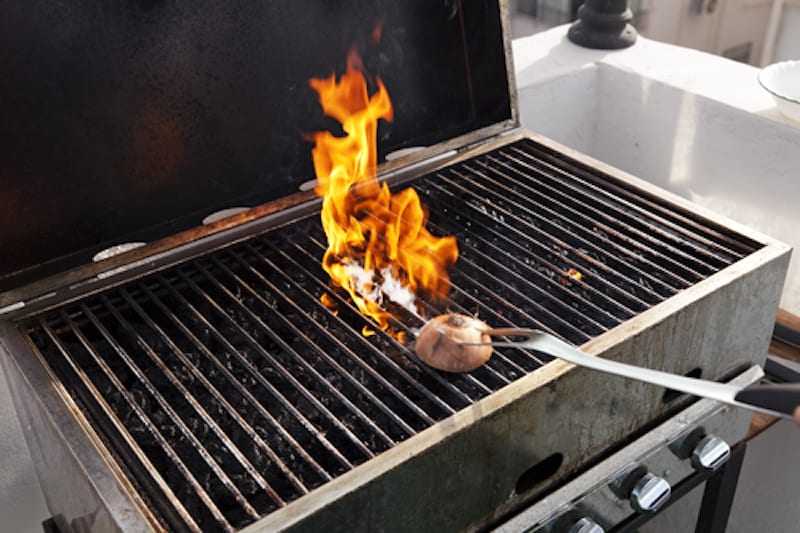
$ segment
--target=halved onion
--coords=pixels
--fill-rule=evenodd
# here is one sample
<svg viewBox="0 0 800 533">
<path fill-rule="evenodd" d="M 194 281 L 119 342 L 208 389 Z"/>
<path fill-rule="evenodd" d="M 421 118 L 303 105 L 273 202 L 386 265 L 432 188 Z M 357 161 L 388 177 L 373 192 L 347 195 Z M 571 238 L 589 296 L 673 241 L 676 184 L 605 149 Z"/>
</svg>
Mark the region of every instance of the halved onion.
<svg viewBox="0 0 800 533">
<path fill-rule="evenodd" d="M 481 366 L 491 357 L 492 347 L 488 345 L 480 346 L 464 346 L 459 343 L 468 343 L 491 342 L 490 336 L 485 333 L 490 328 L 480 320 L 462 314 L 447 314 L 435 317 L 427 322 L 421 330 L 417 338 L 415 348 L 418 357 L 426 364 L 432 367 L 443 371 L 455 373 L 469 372 Z"/>
</svg>

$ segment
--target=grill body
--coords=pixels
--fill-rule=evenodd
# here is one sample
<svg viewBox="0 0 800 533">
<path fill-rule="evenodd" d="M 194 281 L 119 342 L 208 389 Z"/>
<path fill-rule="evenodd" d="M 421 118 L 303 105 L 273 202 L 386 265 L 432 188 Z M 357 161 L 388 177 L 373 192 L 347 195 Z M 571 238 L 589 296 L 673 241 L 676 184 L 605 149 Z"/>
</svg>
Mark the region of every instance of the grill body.
<svg viewBox="0 0 800 533">
<path fill-rule="evenodd" d="M 357 333 L 365 322 L 347 315 L 334 319 L 311 308 L 325 284 L 314 278 L 314 226 L 312 205 L 292 222 L 169 269 L 93 289 L 97 292 L 3 324 L 2 344 L 13 393 L 50 506 L 68 522 L 85 520 L 102 531 L 113 526 L 125 531 L 155 527 L 265 530 L 281 529 L 442 530 L 478 528 L 547 491 L 675 409 L 658 388 L 513 353 L 498 353 L 487 368 L 469 376 L 444 377 L 416 366 L 407 347 L 381 336 L 372 344 Z M 430 303 L 429 313 L 476 310 L 494 325 L 538 326 L 556 333 L 596 355 L 682 374 L 699 369 L 705 378 L 717 379 L 764 358 L 788 261 L 788 247 L 697 210 L 684 201 L 544 139 L 523 132 L 480 145 L 423 176 L 401 175 L 393 185 L 408 181 L 431 207 L 434 231 L 461 233 L 463 267 L 456 266 L 454 296 L 446 303 Z M 136 438 L 130 422 L 107 398 L 131 393 L 131 370 L 142 369 L 139 381 L 157 390 L 152 396 L 172 418 L 184 420 L 178 397 L 193 397 L 190 386 L 207 375 L 177 375 L 177 367 L 193 365 L 185 348 L 144 335 L 129 321 L 153 311 L 179 328 L 209 291 L 216 292 L 209 305 L 229 299 L 250 325 L 237 333 L 258 348 L 257 330 L 277 344 L 276 352 L 301 355 L 293 342 L 338 346 L 339 351 L 318 350 L 318 363 L 301 364 L 303 377 L 284 363 L 285 380 L 301 382 L 324 367 L 370 357 L 378 362 L 359 367 L 366 388 L 354 402 L 344 386 L 321 383 L 321 392 L 309 390 L 311 407 L 334 421 L 329 431 L 309 415 L 311 424 L 344 459 L 345 468 L 321 464 L 316 481 L 303 479 L 285 494 L 263 475 L 278 499 L 254 501 L 225 468 L 225 459 L 200 456 L 222 486 L 223 498 L 243 499 L 239 511 L 215 501 L 199 514 Z M 274 303 L 292 339 L 275 332 L 276 323 L 241 304 L 240 288 L 268 307 L 264 294 L 285 287 L 296 295 Z M 235 401 L 221 392 L 210 402 L 190 406 L 211 428 L 208 438 L 231 436 L 216 420 L 212 406 Z M 117 336 L 106 320 L 122 328 L 120 348 L 107 356 L 95 348 L 83 349 L 84 356 L 67 348 L 60 327 L 76 345 L 92 346 L 92 336 L 113 347 Z M 525 475 L 535 465 L 554 456 L 560 464 L 554 474 L 530 484 Z M 334 403 L 350 404 L 362 421 L 336 421 Z M 129 370 L 112 380 L 100 376 L 114 365 L 92 363 L 110 358 Z M 587 273 L 585 283 L 573 282 L 561 275 L 570 263 Z M 195 446 L 204 444 L 185 420 L 175 429 Z M 336 445 L 336 429 L 355 434 L 349 448 Z M 255 439 L 237 438 L 272 450 L 267 433 L 258 431 Z M 237 464 L 254 466 L 256 480 L 263 471 L 244 450 Z M 147 415 L 143 400 L 131 397 L 134 418 Z M 161 369 L 166 385 L 144 372 L 144 363 Z M 199 477 L 181 454 L 189 484 Z M 371 441 L 353 427 L 377 426 Z M 344 337 L 323 331 L 333 323 L 346 330 Z M 297 325 L 285 309 L 294 309 L 306 321 Z M 157 338 L 163 330 L 155 318 L 149 328 Z M 250 269 L 252 264 L 271 265 L 269 273 Z M 307 240 L 291 240 L 298 226 Z M 308 337 L 310 329 L 319 329 L 321 337 Z M 273 469 L 281 462 L 274 458 L 265 462 Z M 410 332 L 418 323 L 400 323 Z M 138 364 L 131 354 L 144 350 Z M 101 377 L 111 392 L 102 393 Z M 257 406 L 261 398 L 243 398 Z M 195 347 L 209 346 L 198 338 Z"/>
</svg>

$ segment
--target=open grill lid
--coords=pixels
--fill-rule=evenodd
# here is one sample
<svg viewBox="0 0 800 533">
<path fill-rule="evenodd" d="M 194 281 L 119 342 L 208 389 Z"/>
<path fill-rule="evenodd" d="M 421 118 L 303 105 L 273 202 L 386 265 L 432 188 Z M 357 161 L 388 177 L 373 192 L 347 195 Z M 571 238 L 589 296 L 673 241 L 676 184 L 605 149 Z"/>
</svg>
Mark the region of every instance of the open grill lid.
<svg viewBox="0 0 800 533">
<path fill-rule="evenodd" d="M 381 161 L 390 151 L 428 145 L 427 156 L 450 149 L 483 128 L 498 129 L 516 124 L 509 46 L 498 0 L 418 0 L 362 2 L 207 0 L 199 2 L 148 0 L 110 4 L 96 0 L 81 0 L 66 4 L 35 0 L 8 6 L 0 23 L 0 65 L 4 65 L 0 93 L 5 120 L 0 122 L 0 251 L 0 307 L 15 300 L 7 294 L 30 282 L 89 263 L 93 255 L 109 246 L 132 241 L 151 242 L 196 226 L 208 214 L 231 206 L 252 206 L 288 196 L 313 177 L 309 142 L 303 132 L 337 128 L 335 121 L 324 117 L 308 79 L 343 72 L 348 51 L 356 43 L 369 77 L 381 76 L 395 107 L 395 122 L 380 125 L 378 150 Z"/>
</svg>

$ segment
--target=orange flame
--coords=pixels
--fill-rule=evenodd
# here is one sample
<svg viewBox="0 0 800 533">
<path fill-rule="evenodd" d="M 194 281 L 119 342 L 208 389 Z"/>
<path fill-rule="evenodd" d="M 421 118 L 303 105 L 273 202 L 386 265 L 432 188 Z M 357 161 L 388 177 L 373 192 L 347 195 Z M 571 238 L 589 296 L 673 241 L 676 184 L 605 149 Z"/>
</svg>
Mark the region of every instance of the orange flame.
<svg viewBox="0 0 800 533">
<path fill-rule="evenodd" d="M 379 77 L 376 81 L 377 91 L 370 96 L 358 54 L 354 50 L 349 54 L 347 72 L 337 82 L 335 74 L 326 79 L 310 79 L 310 86 L 318 92 L 323 111 L 340 122 L 346 135 L 340 138 L 326 131 L 313 133 L 310 137 L 315 143 L 312 154 L 318 185 L 315 190 L 323 199 L 322 222 L 328 241 L 328 248 L 323 259 L 323 267 L 331 277 L 333 284 L 346 290 L 361 312 L 373 318 L 383 330 L 388 329 L 390 315 L 382 306 L 387 297 L 418 314 L 415 300 L 417 293 L 439 297 L 445 296 L 451 287 L 447 271 L 459 257 L 455 237 L 438 238 L 430 234 L 425 227 L 427 214 L 415 190 L 408 188 L 393 196 L 387 185 L 379 183 L 376 176 L 377 158 L 376 138 L 379 119 L 393 120 L 393 109 L 386 89 Z"/>
</svg>

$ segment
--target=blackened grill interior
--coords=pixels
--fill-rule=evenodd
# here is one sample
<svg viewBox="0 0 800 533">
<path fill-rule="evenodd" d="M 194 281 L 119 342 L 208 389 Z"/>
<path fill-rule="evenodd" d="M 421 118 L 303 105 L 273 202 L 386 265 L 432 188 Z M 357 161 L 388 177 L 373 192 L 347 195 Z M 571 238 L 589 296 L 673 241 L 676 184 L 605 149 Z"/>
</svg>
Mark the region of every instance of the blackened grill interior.
<svg viewBox="0 0 800 533">
<path fill-rule="evenodd" d="M 381 331 L 365 337 L 361 328 L 372 325 L 337 291 L 332 290 L 319 264 L 326 245 L 317 214 L 176 267 L 24 320 L 21 326 L 167 526 L 174 529 L 229 530 L 245 526 L 541 366 L 541 357 L 516 350 L 500 350 L 485 366 L 467 375 L 446 375 L 416 363 L 412 349 Z M 494 326 L 539 327 L 579 345 L 755 251 L 759 245 L 725 229 L 715 227 L 600 175 L 597 171 L 526 139 L 412 181 L 430 210 L 429 228 L 436 234 L 456 234 L 461 255 L 452 273 L 453 288 L 447 302 L 426 302 L 429 314 L 451 311 L 475 314 Z M 397 320 L 393 326 L 413 338 L 414 319 Z M 327 292 L 338 304 L 336 316 L 318 301 Z M 582 273 L 582 281 L 568 276 L 570 268 Z"/>
</svg>

